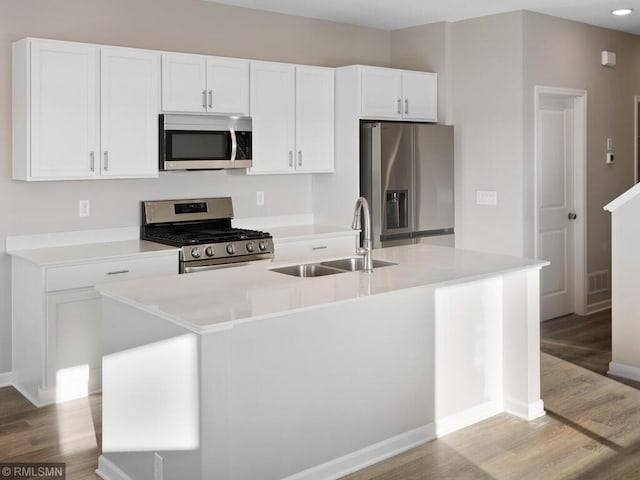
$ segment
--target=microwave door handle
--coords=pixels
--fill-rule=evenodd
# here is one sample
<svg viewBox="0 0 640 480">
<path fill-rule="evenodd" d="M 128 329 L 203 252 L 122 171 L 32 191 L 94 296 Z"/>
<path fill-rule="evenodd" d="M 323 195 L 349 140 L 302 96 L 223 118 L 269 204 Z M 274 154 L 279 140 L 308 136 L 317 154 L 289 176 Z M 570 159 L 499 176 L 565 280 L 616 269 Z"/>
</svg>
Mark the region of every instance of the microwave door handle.
<svg viewBox="0 0 640 480">
<path fill-rule="evenodd" d="M 230 129 L 231 141 L 232 141 L 231 158 L 230 157 L 231 162 L 235 162 L 236 158 L 237 150 L 237 142 L 236 133 L 234 129 Z"/>
</svg>

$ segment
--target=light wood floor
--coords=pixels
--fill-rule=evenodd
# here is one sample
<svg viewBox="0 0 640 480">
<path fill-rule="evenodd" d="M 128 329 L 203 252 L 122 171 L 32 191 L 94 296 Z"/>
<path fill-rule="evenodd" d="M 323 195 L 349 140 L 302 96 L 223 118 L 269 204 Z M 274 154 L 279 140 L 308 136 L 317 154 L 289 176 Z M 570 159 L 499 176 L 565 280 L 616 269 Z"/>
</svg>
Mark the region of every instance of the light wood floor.
<svg viewBox="0 0 640 480">
<path fill-rule="evenodd" d="M 544 323 L 542 327 L 541 354 L 542 395 L 548 415 L 529 423 L 503 414 L 404 453 L 348 476 L 344 480 L 530 479 L 535 480 L 570 479 L 640 479 L 640 390 L 603 375 L 610 360 L 610 312 L 585 317 L 567 317 Z M 0 462 L 62 461 L 67 463 L 67 479 L 72 480 L 96 480 L 95 470 L 100 449 L 101 417 L 100 395 L 36 410 L 12 388 L 0 388 Z"/>
</svg>

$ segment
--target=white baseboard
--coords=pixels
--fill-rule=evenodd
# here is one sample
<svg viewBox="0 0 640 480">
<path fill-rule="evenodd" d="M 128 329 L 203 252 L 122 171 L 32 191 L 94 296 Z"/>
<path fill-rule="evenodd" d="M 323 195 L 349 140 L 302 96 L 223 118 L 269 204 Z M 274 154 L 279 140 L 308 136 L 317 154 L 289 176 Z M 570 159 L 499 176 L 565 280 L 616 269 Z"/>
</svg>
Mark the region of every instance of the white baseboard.
<svg viewBox="0 0 640 480">
<path fill-rule="evenodd" d="M 608 374 L 619 377 L 640 382 L 640 368 L 638 367 L 612 362 L 610 362 L 609 367 Z"/>
<path fill-rule="evenodd" d="M 605 300 L 603 301 L 590 304 L 587 305 L 586 309 L 586 313 L 587 315 L 595 313 L 606 310 L 611 308 L 611 300 L 609 299 L 610 300 Z"/>
<path fill-rule="evenodd" d="M 526 404 L 521 402 L 509 400 L 505 400 L 504 409 L 505 412 L 523 419 L 530 421 L 545 415 L 544 402 L 540 400 L 530 404 Z"/>
<path fill-rule="evenodd" d="M 113 463 L 102 455 L 100 455 L 98 462 L 98 468 L 94 471 L 101 479 L 106 480 L 134 480 Z"/>
<path fill-rule="evenodd" d="M 454 432 L 503 412 L 504 410 L 502 401 L 491 401 L 466 410 L 458 414 L 452 415 L 436 422 L 436 433 L 438 438 Z"/>
<path fill-rule="evenodd" d="M 39 400 L 39 399 L 35 397 L 29 392 L 18 384 L 14 382 L 13 386 L 16 390 L 28 400 L 36 407 L 40 407 L 45 406 Z"/>
<path fill-rule="evenodd" d="M 433 424 L 429 424 L 412 430 L 346 455 L 287 477 L 282 480 L 319 480 L 336 479 L 359 470 L 420 445 L 435 439 L 435 428 Z"/>
<path fill-rule="evenodd" d="M 11 372 L 8 372 L 4 373 L 0 373 L 0 388 L 13 385 L 13 373 Z"/>
</svg>

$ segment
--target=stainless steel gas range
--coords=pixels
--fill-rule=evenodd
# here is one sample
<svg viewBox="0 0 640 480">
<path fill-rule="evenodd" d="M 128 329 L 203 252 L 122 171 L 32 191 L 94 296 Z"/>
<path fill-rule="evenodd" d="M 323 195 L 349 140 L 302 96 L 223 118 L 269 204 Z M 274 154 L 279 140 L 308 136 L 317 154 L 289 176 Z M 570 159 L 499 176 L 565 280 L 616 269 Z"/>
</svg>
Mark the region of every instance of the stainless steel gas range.
<svg viewBox="0 0 640 480">
<path fill-rule="evenodd" d="M 232 199 L 227 197 L 196 199 L 152 201 L 142 202 L 142 216 L 141 239 L 174 246 L 181 247 L 179 273 L 190 273 L 198 271 L 241 265 L 261 260 L 271 260 L 274 255 L 274 247 L 271 235 L 262 231 L 234 228 L 230 224 L 233 217 Z"/>
</svg>

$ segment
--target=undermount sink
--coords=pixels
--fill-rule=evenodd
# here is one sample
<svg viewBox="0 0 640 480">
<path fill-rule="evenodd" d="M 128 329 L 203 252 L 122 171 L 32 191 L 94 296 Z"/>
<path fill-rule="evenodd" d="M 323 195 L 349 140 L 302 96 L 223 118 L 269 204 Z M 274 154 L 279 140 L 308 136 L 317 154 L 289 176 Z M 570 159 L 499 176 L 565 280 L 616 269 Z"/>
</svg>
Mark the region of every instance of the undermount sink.
<svg viewBox="0 0 640 480">
<path fill-rule="evenodd" d="M 363 257 L 350 257 L 347 258 L 317 263 L 305 264 L 282 267 L 270 269 L 275 272 L 303 278 L 323 276 L 363 270 L 364 262 Z M 398 265 L 396 263 L 373 259 L 373 267 L 376 268 L 394 265 Z"/>
<path fill-rule="evenodd" d="M 357 257 L 353 257 L 335 260 L 331 261 L 321 262 L 320 265 L 347 271 L 358 271 L 363 270 L 364 265 L 364 261 L 363 257 L 359 256 Z M 374 270 L 376 268 L 394 265 L 397 263 L 373 259 L 372 262 Z"/>
<path fill-rule="evenodd" d="M 303 278 L 310 277 L 314 277 L 330 275 L 340 273 L 344 271 L 319 264 L 301 264 L 303 265 L 298 265 L 269 269 L 275 272 Z"/>
</svg>

